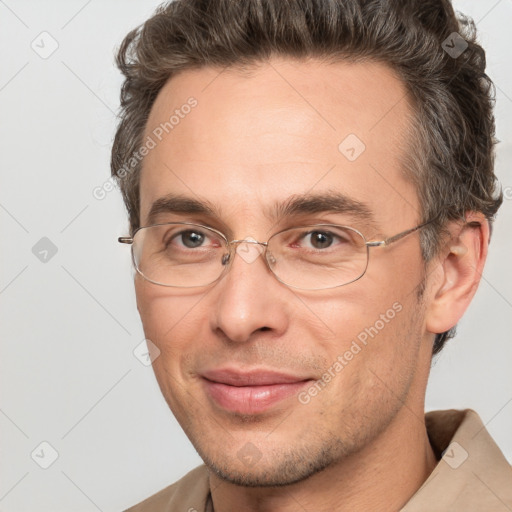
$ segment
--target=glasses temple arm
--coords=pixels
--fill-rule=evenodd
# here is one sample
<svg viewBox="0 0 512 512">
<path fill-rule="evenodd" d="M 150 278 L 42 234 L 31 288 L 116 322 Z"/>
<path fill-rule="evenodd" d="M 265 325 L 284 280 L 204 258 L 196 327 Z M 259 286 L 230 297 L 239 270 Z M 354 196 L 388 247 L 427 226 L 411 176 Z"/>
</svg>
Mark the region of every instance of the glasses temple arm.
<svg viewBox="0 0 512 512">
<path fill-rule="evenodd" d="M 381 241 L 369 242 L 365 245 L 372 247 L 373 246 L 387 246 L 399 240 L 420 229 L 430 224 L 435 221 L 439 217 L 434 217 L 434 218 L 417 226 Z"/>
</svg>

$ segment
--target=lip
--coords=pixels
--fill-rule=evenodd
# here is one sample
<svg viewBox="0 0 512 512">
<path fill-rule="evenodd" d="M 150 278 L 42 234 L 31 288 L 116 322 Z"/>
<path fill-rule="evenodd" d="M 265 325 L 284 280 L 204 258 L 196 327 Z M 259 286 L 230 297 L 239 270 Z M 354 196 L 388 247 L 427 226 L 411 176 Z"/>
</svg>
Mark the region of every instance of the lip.
<svg viewBox="0 0 512 512">
<path fill-rule="evenodd" d="M 285 399 L 297 394 L 302 388 L 314 380 L 310 377 L 296 376 L 268 370 L 256 370 L 243 372 L 227 369 L 205 371 L 201 375 L 207 395 L 219 407 L 230 412 L 249 415 L 263 413 Z"/>
</svg>

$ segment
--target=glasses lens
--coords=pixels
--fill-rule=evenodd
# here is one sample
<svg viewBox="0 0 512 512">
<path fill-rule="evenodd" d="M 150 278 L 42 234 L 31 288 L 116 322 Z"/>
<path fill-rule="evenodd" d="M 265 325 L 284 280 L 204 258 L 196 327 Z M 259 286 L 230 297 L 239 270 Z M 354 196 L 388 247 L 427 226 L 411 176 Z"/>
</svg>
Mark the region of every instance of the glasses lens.
<svg viewBox="0 0 512 512">
<path fill-rule="evenodd" d="M 311 290 L 334 288 L 357 280 L 365 273 L 368 262 L 368 250 L 364 238 L 357 230 L 347 227 L 325 224 L 288 229 L 275 235 L 268 242 L 267 261 L 271 270 L 282 283 L 300 289 Z M 133 260 L 137 271 L 150 281 L 165 286 L 186 287 L 205 286 L 216 281 L 226 268 L 227 242 L 221 234 L 212 229 L 193 224 L 181 223 L 168 223 L 141 228 L 135 235 L 132 247 Z"/>
<path fill-rule="evenodd" d="M 267 260 L 272 271 L 283 283 L 296 288 L 312 290 L 332 288 L 353 282 L 361 277 L 366 270 L 368 259 L 368 252 L 364 237 L 357 231 L 351 228 L 331 225 L 317 225 L 290 229 L 274 235 L 269 241 L 268 245 Z"/>
<path fill-rule="evenodd" d="M 213 282 L 220 276 L 223 270 L 222 257 L 227 252 L 225 241 L 222 236 L 214 231 L 204 227 L 192 224 L 181 224 L 175 223 L 150 226 L 140 229 L 134 236 L 133 249 L 133 258 L 136 269 L 149 281 L 162 285 L 184 287 L 204 286 Z"/>
</svg>

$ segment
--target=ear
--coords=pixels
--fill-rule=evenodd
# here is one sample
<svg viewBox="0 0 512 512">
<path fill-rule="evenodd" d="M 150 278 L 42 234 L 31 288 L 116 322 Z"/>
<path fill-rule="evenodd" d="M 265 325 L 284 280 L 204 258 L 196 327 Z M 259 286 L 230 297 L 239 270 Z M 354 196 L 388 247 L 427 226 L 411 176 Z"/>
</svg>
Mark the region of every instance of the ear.
<svg viewBox="0 0 512 512">
<path fill-rule="evenodd" d="M 426 330 L 431 333 L 442 333 L 454 327 L 463 315 L 470 303 L 478 287 L 487 255 L 490 233 L 489 223 L 482 213 L 469 212 L 466 216 L 466 222 L 461 226 L 460 222 L 453 222 L 447 226 L 451 236 L 449 240 L 445 245 L 437 261 L 436 278 L 426 316 Z"/>
</svg>

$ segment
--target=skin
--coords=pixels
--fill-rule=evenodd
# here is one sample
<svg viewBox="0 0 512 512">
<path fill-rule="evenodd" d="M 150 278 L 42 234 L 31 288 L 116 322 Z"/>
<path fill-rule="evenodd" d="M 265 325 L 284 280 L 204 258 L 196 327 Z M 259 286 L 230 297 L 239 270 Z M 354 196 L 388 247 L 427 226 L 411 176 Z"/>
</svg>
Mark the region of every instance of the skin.
<svg viewBox="0 0 512 512">
<path fill-rule="evenodd" d="M 210 480 L 215 511 L 399 510 L 411 497 L 437 464 L 424 425 L 424 402 L 434 335 L 456 325 L 475 292 L 486 254 L 489 226 L 480 214 L 469 213 L 467 219 L 481 222 L 479 227 L 448 226 L 451 235 L 437 258 L 425 266 L 417 232 L 386 248 L 371 248 L 369 268 L 361 279 L 346 286 L 316 292 L 292 289 L 277 281 L 260 257 L 250 263 L 236 255 L 229 272 L 214 284 L 203 288 L 179 289 L 155 285 L 135 275 L 137 303 L 145 334 L 161 351 L 152 364 L 163 395 L 181 425 L 210 470 Z M 306 222 L 349 224 L 361 231 L 368 240 L 380 240 L 421 223 L 420 208 L 415 188 L 404 176 L 401 165 L 412 110 L 403 84 L 385 65 L 374 63 L 327 63 L 273 58 L 248 72 L 210 68 L 184 71 L 170 80 L 160 92 L 147 123 L 146 136 L 192 95 L 199 103 L 144 159 L 140 185 L 141 225 L 145 225 L 152 202 L 171 192 L 207 202 L 215 209 L 216 216 L 189 214 L 166 216 L 166 221 L 191 221 L 215 227 L 232 239 L 252 237 L 263 242 L 280 229 Z M 306 405 L 292 395 L 263 414 L 237 414 L 220 409 L 206 394 L 200 374 L 210 368 L 271 369 L 318 380 L 365 328 L 371 326 L 397 302 L 402 310 Z M 349 215 L 329 212 L 272 220 L 263 213 L 271 204 L 304 193 L 326 194 L 335 190 L 370 206 L 376 221 L 372 226 Z M 338 149 L 338 144 L 351 132 L 364 142 L 367 149 L 352 163 Z M 256 455 L 251 465 L 238 455 L 249 447 Z M 421 282 L 425 285 L 421 298 L 418 292 Z"/>
</svg>

